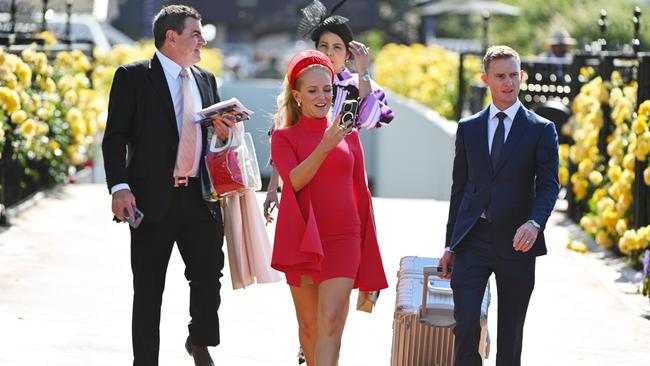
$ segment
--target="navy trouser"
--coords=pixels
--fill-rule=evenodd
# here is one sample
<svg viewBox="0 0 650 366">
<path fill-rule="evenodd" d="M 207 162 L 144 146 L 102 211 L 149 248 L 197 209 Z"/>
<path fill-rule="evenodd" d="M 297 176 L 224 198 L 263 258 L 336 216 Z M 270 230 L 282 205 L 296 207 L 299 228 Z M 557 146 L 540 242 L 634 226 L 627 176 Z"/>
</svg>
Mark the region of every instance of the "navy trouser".
<svg viewBox="0 0 650 366">
<path fill-rule="evenodd" d="M 451 281 L 455 306 L 454 313 L 456 324 L 454 329 L 455 339 L 455 366 L 482 365 L 482 360 L 478 350 L 480 335 L 480 311 L 485 289 L 491 274 L 495 273 L 498 297 L 498 317 L 496 366 L 517 366 L 521 364 L 523 328 L 529 300 L 534 287 L 535 277 L 535 257 L 519 260 L 502 259 L 496 254 L 491 225 L 487 220 L 480 219 L 459 245 L 454 248 L 455 254 L 454 266 Z"/>
</svg>

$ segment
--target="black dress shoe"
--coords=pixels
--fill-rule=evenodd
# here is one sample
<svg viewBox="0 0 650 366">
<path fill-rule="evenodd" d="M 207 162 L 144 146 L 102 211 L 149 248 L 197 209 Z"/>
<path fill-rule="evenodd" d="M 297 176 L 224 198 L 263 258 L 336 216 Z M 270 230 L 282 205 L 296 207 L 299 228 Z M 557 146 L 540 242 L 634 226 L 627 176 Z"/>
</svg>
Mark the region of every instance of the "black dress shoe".
<svg viewBox="0 0 650 366">
<path fill-rule="evenodd" d="M 191 343 L 189 335 L 185 344 L 185 348 L 189 354 L 189 355 L 193 357 L 195 366 L 215 366 L 215 365 L 210 355 L 206 346 L 198 346 Z"/>
</svg>

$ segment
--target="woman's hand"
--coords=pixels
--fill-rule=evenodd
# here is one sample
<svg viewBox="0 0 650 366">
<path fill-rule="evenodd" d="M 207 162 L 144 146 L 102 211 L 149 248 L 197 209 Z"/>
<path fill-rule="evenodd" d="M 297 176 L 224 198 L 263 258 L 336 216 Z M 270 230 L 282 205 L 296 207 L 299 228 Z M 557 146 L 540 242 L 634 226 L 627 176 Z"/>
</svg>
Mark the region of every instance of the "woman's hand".
<svg viewBox="0 0 650 366">
<path fill-rule="evenodd" d="M 348 44 L 349 51 L 353 54 L 357 73 L 360 75 L 363 75 L 367 73 L 369 69 L 370 58 L 369 57 L 369 49 L 365 45 L 357 41 L 353 41 Z"/>
<path fill-rule="evenodd" d="M 273 209 L 277 206 L 279 202 L 277 192 L 276 190 L 269 190 L 266 195 L 266 198 L 263 204 L 264 216 L 266 220 L 266 224 L 272 223 L 274 219 L 272 215 Z"/>
<path fill-rule="evenodd" d="M 341 119 L 341 113 L 338 114 L 334 122 L 325 132 L 320 144 L 325 151 L 328 152 L 334 148 L 344 139 L 346 135 L 350 133 L 352 129 L 352 121 L 348 121 L 346 125 L 342 126 L 339 124 Z"/>
</svg>

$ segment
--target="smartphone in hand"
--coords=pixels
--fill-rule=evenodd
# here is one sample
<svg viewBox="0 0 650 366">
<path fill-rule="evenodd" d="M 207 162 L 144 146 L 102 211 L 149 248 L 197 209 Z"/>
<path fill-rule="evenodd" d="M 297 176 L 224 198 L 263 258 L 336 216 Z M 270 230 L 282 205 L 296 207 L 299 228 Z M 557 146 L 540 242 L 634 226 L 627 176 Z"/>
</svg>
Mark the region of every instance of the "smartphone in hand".
<svg viewBox="0 0 650 366">
<path fill-rule="evenodd" d="M 134 218 L 129 217 L 128 209 L 124 209 L 124 216 L 129 225 L 134 228 L 138 228 L 144 216 L 144 215 L 137 207 L 133 206 Z"/>
<path fill-rule="evenodd" d="M 341 111 L 341 118 L 338 124 L 342 127 L 347 128 L 354 125 L 356 121 L 358 110 L 358 101 L 353 99 L 351 100 L 344 100 Z"/>
</svg>

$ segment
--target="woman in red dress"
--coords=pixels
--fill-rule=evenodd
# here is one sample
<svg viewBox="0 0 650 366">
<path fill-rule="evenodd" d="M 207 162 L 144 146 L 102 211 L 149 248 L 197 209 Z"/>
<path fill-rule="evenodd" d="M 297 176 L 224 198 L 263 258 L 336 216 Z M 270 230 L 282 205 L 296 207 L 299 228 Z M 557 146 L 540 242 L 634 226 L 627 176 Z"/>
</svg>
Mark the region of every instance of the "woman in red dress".
<svg viewBox="0 0 650 366">
<path fill-rule="evenodd" d="M 340 115 L 330 125 L 328 117 L 332 99 L 333 68 L 331 61 L 319 51 L 301 51 L 289 63 L 283 93 L 279 98 L 277 116 L 284 116 L 281 126 L 273 133 L 271 147 L 272 159 L 284 183 L 275 236 L 272 267 L 284 272 L 292 294 L 299 326 L 299 339 L 309 365 L 332 366 L 337 364 L 342 334 L 348 311 L 351 290 L 370 291 L 386 288 L 387 283 L 378 247 L 373 218 L 370 193 L 367 186 L 363 152 L 357 131 L 350 126 L 339 126 Z"/>
</svg>

